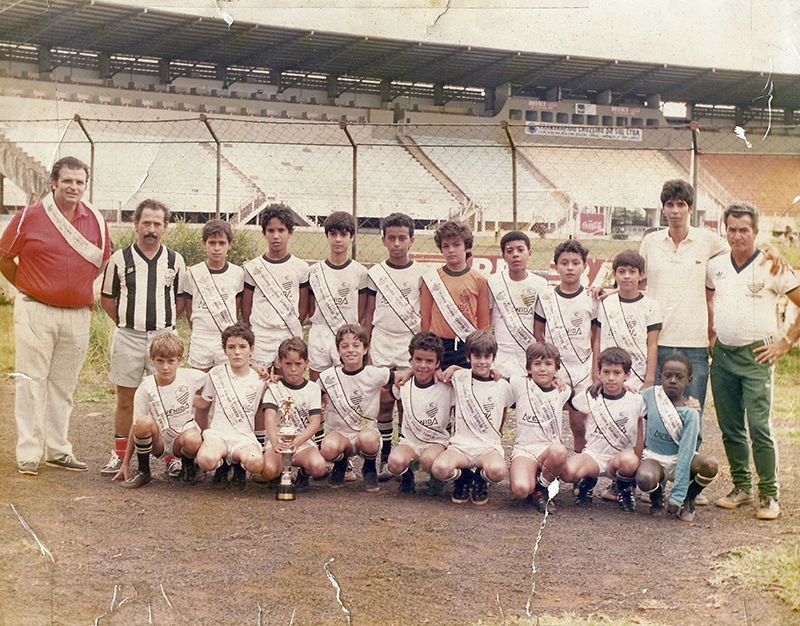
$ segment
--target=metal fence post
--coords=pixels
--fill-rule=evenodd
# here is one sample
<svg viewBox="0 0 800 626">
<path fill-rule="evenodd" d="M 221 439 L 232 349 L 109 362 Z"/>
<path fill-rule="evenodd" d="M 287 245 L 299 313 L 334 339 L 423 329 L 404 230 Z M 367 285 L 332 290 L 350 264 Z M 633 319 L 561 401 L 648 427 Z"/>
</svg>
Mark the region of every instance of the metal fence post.
<svg viewBox="0 0 800 626">
<path fill-rule="evenodd" d="M 509 129 L 508 121 L 502 119 L 501 126 L 504 130 L 511 148 L 512 166 L 512 206 L 513 230 L 518 230 L 517 188 L 517 161 L 516 146 Z"/>
<path fill-rule="evenodd" d="M 353 149 L 352 178 L 352 213 L 355 221 L 356 235 L 358 234 L 358 222 L 357 199 L 357 170 L 358 156 L 357 145 L 354 141 L 350 133 L 346 122 L 340 122 L 339 126 L 344 132 Z M 357 250 L 357 243 L 356 236 L 353 237 L 351 255 L 354 261 L 356 260 Z"/>
<path fill-rule="evenodd" d="M 221 191 L 221 143 L 210 124 L 210 122 L 205 114 L 201 114 L 200 119 L 205 125 L 216 144 L 216 178 L 215 201 L 215 216 L 218 220 L 220 217 Z"/>
<path fill-rule="evenodd" d="M 86 137 L 90 144 L 90 158 L 89 181 L 89 202 L 93 204 L 93 198 L 94 184 L 93 184 L 95 165 L 95 145 L 84 124 L 79 114 L 75 114 L 73 120 L 78 123 L 79 126 Z"/>
<path fill-rule="evenodd" d="M 698 140 L 699 126 L 696 121 L 691 121 L 690 126 L 692 134 L 692 182 L 695 196 L 694 203 L 694 207 L 692 221 L 695 227 L 701 226 L 699 216 L 698 202 L 699 198 L 699 157 Z"/>
</svg>

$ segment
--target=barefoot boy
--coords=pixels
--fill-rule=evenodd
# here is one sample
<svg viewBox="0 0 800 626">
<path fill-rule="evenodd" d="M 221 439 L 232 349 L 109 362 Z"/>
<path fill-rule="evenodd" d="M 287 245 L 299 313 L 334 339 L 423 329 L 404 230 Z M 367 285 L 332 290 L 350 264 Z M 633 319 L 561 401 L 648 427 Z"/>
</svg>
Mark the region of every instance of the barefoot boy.
<svg viewBox="0 0 800 626">
<path fill-rule="evenodd" d="M 416 493 L 414 472 L 409 466 L 412 461 L 418 461 L 423 470 L 430 474 L 433 463 L 445 450 L 449 439 L 448 426 L 451 420 L 451 409 L 454 403 L 453 386 L 434 380 L 434 374 L 440 366 L 444 350 L 441 339 L 430 332 L 415 334 L 408 347 L 411 360 L 412 379 L 400 388 L 394 386 L 392 392 L 403 404 L 405 412 L 399 442 L 389 456 L 388 469 L 392 474 L 401 478 L 400 491 L 404 493 Z M 432 476 L 429 485 L 430 493 L 440 491 L 438 480 Z"/>
<path fill-rule="evenodd" d="M 503 480 L 507 473 L 501 434 L 507 407 L 514 403 L 510 384 L 504 379 L 495 381 L 491 372 L 498 346 L 493 335 L 485 331 L 476 331 L 468 336 L 465 345 L 465 353 L 472 370 L 459 370 L 452 373 L 452 383 L 455 394 L 455 406 L 454 431 L 447 449 L 433 462 L 432 471 L 435 477 L 442 481 L 455 480 L 452 501 L 461 505 L 471 499 L 475 505 L 484 505 L 488 500 L 488 480 L 497 483 Z"/>
<path fill-rule="evenodd" d="M 589 414 L 586 449 L 567 460 L 561 477 L 566 481 L 578 484 L 577 504 L 591 504 L 594 488 L 600 475 L 607 476 L 617 480 L 619 492 L 619 504 L 622 511 L 635 512 L 633 487 L 643 445 L 643 429 L 642 420 L 647 411 L 644 401 L 640 395 L 626 391 L 624 385 L 630 374 L 632 358 L 621 348 L 614 347 L 604 350 L 598 357 L 600 383 L 582 395 L 573 397 L 572 404 Z"/>
<path fill-rule="evenodd" d="M 568 386 L 562 392 L 555 387 L 555 378 L 560 368 L 560 356 L 556 347 L 546 343 L 535 343 L 526 348 L 527 377 L 514 376 L 509 380 L 516 405 L 516 439 L 509 474 L 511 490 L 516 499 L 530 499 L 540 512 L 545 512 L 548 499 L 548 486 L 560 476 L 567 458 L 567 449 L 561 442 L 562 408 L 570 398 L 572 391 Z"/>
<path fill-rule="evenodd" d="M 490 331 L 491 326 L 487 280 L 479 271 L 467 266 L 467 260 L 473 245 L 473 236 L 468 226 L 457 220 L 451 220 L 439 225 L 433 239 L 445 258 L 445 265 L 424 275 L 421 296 L 422 321 L 421 330 L 426 332 L 430 331 L 442 338 L 445 350 L 442 366 L 443 370 L 454 364 L 466 368 L 468 364 L 463 341 L 476 330 Z"/>
<path fill-rule="evenodd" d="M 675 481 L 665 508 L 669 514 L 676 514 L 680 520 L 691 522 L 695 516 L 695 500 L 702 490 L 712 482 L 718 471 L 718 464 L 715 458 L 705 454 L 695 453 L 700 444 L 700 413 L 694 408 L 687 406 L 685 392 L 691 383 L 692 375 L 692 365 L 688 358 L 679 354 L 671 354 L 662 361 L 660 375 L 661 385 L 645 389 L 641 395 L 647 406 L 647 419 L 642 462 L 636 474 L 636 483 L 640 490 L 650 494 L 650 513 L 657 513 L 664 509 L 664 491 L 667 481 Z"/>
<path fill-rule="evenodd" d="M 193 482 L 195 475 L 195 458 L 202 443 L 201 427 L 207 427 L 207 422 L 195 422 L 193 404 L 194 398 L 206 381 L 206 374 L 199 370 L 179 367 L 183 361 L 184 345 L 180 338 L 168 332 L 154 338 L 149 348 L 150 357 L 156 369 L 154 374 L 145 378 L 134 395 L 134 419 L 122 465 L 114 480 L 123 479 L 121 485 L 126 488 L 138 488 L 151 481 L 150 456 L 160 457 L 165 453 L 181 459 L 179 475 L 186 482 Z M 139 469 L 130 471 L 130 462 L 135 450 Z"/>
<path fill-rule="evenodd" d="M 265 430 L 262 403 L 265 384 L 250 364 L 255 339 L 252 330 L 242 323 L 225 328 L 222 334 L 222 341 L 228 362 L 214 367 L 208 374 L 208 379 L 195 403 L 197 420 L 206 424 L 210 407 L 214 404 L 214 419 L 210 427 L 203 431 L 203 443 L 197 455 L 197 464 L 206 472 L 219 471 L 214 479 L 215 483 L 224 484 L 227 480 L 227 465 L 234 464 L 233 483 L 238 489 L 244 489 L 246 482 L 246 473 L 259 474 L 263 468 L 262 446 L 254 433 Z"/>
</svg>

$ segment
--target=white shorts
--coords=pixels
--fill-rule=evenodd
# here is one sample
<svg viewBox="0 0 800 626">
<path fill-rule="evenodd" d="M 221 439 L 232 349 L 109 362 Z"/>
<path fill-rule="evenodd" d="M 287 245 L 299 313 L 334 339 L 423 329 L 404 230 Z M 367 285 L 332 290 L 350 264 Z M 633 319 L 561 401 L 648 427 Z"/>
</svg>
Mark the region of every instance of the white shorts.
<svg viewBox="0 0 800 626">
<path fill-rule="evenodd" d="M 514 346 L 504 345 L 499 345 L 497 355 L 495 359 L 494 366 L 501 374 L 505 379 L 515 375 L 527 376 L 527 372 L 525 368 L 526 359 L 525 352 L 514 343 Z"/>
<path fill-rule="evenodd" d="M 678 458 L 677 455 L 664 455 L 658 454 L 647 449 L 644 449 L 642 456 L 642 460 L 649 459 L 653 459 L 661 465 L 665 472 L 666 480 L 670 481 L 674 481 L 675 472 Z"/>
<path fill-rule="evenodd" d="M 409 344 L 413 335 L 406 333 L 399 334 L 389 333 L 378 328 L 374 328 L 371 339 L 370 350 L 371 361 L 374 366 L 396 369 L 408 369 L 410 366 L 410 357 L 408 349 Z"/>
<path fill-rule="evenodd" d="M 194 368 L 206 370 L 215 366 L 226 362 L 227 358 L 221 343 L 221 334 L 207 335 L 191 333 L 188 360 L 189 365 Z"/>
<path fill-rule="evenodd" d="M 540 444 L 536 444 L 524 446 L 515 445 L 512 451 L 511 459 L 512 463 L 516 458 L 527 458 L 539 462 L 539 458 L 551 444 L 545 443 Z"/>
<path fill-rule="evenodd" d="M 594 451 L 585 448 L 584 452 L 596 461 L 600 469 L 598 476 L 602 476 L 612 478 L 616 478 L 608 475 L 608 466 L 611 460 L 618 452 L 608 453 L 602 453 Z"/>
<path fill-rule="evenodd" d="M 309 439 L 301 445 L 295 454 L 296 454 L 305 450 L 311 448 L 318 450 L 318 448 L 314 442 L 313 444 L 313 439 Z M 267 441 L 264 448 L 264 453 L 273 449 L 272 443 L 268 440 Z"/>
<path fill-rule="evenodd" d="M 422 443 L 415 439 L 408 438 L 401 436 L 398 441 L 397 446 L 404 445 L 410 447 L 418 458 L 425 450 L 433 445 L 440 445 L 444 450 L 447 446 L 447 442 Z"/>
<path fill-rule="evenodd" d="M 210 429 L 206 429 L 203 433 L 204 442 L 210 438 L 223 442 L 227 448 L 227 452 L 225 460 L 228 464 L 233 464 L 233 454 L 237 451 L 249 445 L 254 445 L 261 451 L 261 445 L 256 438 L 254 434 L 226 433 L 216 432 Z"/>
<path fill-rule="evenodd" d="M 497 446 L 487 445 L 482 445 L 462 446 L 451 446 L 447 449 L 453 449 L 463 454 L 468 460 L 470 467 L 476 466 L 478 458 L 491 451 L 497 451 L 501 457 L 504 457 L 504 451 L 501 444 Z"/>
<path fill-rule="evenodd" d="M 183 425 L 179 432 L 173 429 L 170 429 L 166 432 L 160 430 L 164 443 L 164 449 L 159 458 L 164 458 L 162 457 L 173 455 L 173 447 L 175 441 L 179 435 L 188 430 L 194 430 L 200 433 L 200 426 L 193 420 L 192 420 Z"/>
<path fill-rule="evenodd" d="M 170 328 L 156 331 L 137 331 L 125 328 L 117 328 L 114 335 L 111 354 L 111 367 L 108 378 L 111 383 L 122 387 L 137 388 L 141 382 L 145 373 L 152 375 L 155 371 L 155 367 L 149 355 L 150 344 L 155 337 L 166 332 L 177 334 L 175 330 Z"/>
<path fill-rule="evenodd" d="M 326 326 L 312 325 L 309 331 L 308 338 L 309 366 L 311 370 L 321 372 L 340 363 L 340 358 L 335 343 L 335 337 Z"/>
<path fill-rule="evenodd" d="M 251 357 L 251 363 L 259 366 L 268 368 L 274 365 L 278 366 L 278 348 L 283 341 L 292 337 L 292 332 L 286 329 L 271 331 L 268 333 L 259 332 L 256 336 L 253 353 Z"/>
</svg>

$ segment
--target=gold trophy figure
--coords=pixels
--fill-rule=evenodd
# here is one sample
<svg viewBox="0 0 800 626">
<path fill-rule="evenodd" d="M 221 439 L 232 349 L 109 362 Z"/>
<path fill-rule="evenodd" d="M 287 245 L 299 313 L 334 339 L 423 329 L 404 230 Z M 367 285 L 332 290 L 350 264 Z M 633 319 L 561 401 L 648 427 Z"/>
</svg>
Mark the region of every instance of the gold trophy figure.
<svg viewBox="0 0 800 626">
<path fill-rule="evenodd" d="M 293 453 L 290 448 L 298 434 L 292 420 L 292 414 L 295 410 L 294 401 L 291 397 L 287 397 L 282 403 L 279 414 L 278 440 L 284 449 L 281 453 L 283 467 L 276 495 L 276 499 L 282 501 L 292 501 L 296 499 L 295 487 L 292 482 L 292 463 Z"/>
</svg>

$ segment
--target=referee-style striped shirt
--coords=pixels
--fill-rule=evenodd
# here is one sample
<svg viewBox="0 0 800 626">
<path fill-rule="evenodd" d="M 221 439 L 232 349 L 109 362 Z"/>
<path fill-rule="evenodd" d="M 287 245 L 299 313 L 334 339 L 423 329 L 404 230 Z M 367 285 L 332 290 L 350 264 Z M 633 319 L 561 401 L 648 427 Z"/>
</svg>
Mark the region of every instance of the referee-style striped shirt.
<svg viewBox="0 0 800 626">
<path fill-rule="evenodd" d="M 141 251 L 137 244 L 115 251 L 105 270 L 102 288 L 102 296 L 115 299 L 117 303 L 118 327 L 141 331 L 151 331 L 174 327 L 176 321 L 176 297 L 182 296 L 186 270 L 184 260 L 180 254 L 163 246 L 152 259 L 148 259 Z"/>
</svg>

